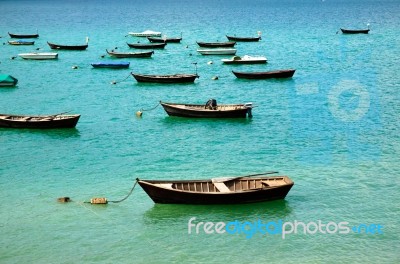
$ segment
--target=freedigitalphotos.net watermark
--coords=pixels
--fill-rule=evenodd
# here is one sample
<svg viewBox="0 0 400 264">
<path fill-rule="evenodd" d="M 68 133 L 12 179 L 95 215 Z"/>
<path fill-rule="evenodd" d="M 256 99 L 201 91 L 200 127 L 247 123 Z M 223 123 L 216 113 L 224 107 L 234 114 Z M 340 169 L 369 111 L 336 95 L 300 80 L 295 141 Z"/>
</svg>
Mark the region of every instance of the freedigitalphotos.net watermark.
<svg viewBox="0 0 400 264">
<path fill-rule="evenodd" d="M 338 222 L 328 221 L 330 222 L 324 222 L 320 220 L 307 222 L 297 221 L 298 220 L 284 222 L 283 220 L 265 222 L 260 219 L 252 222 L 248 221 L 243 222 L 238 220 L 227 222 L 221 222 L 197 221 L 196 217 L 191 217 L 188 222 L 188 235 L 202 233 L 211 235 L 212 234 L 233 234 L 244 235 L 248 240 L 257 234 L 266 235 L 279 235 L 283 239 L 287 238 L 289 235 L 300 234 L 310 235 L 319 234 L 328 235 L 339 234 L 343 235 L 352 233 L 355 234 L 363 234 L 374 235 L 383 234 L 383 225 L 379 224 L 364 224 L 350 225 L 350 223 L 346 221 Z"/>
</svg>

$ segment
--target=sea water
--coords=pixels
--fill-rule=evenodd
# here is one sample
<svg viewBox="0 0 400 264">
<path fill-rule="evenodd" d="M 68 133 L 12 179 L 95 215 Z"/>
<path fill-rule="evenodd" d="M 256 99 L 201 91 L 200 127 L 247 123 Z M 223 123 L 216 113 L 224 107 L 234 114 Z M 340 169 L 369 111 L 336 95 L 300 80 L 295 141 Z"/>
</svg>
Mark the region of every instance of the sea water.
<svg viewBox="0 0 400 264">
<path fill-rule="evenodd" d="M 0 0 L 0 73 L 13 75 L 19 80 L 17 88 L 0 89 L 0 113 L 33 114 L 80 113 L 81 117 L 75 129 L 48 130 L 0 129 L 0 263 L 9 263 L 362 263 L 400 263 L 399 244 L 399 110 L 400 5 L 398 1 L 325 0 L 185 1 L 92 1 Z M 192 179 L 247 175 L 273 170 L 289 177 L 296 183 L 284 200 L 254 204 L 219 206 L 155 205 L 138 185 L 130 197 L 122 203 L 95 206 L 83 202 L 93 197 L 106 197 L 110 200 L 119 200 L 126 196 L 137 178 L 150 179 Z M 203 120 L 168 117 L 158 102 L 204 103 L 214 97 L 218 103 L 254 103 L 253 118 L 240 120 Z M 125 44 L 148 40 L 127 36 L 128 32 L 140 32 L 148 29 L 161 32 L 168 37 L 183 37 L 181 44 L 169 44 L 148 59 L 129 59 L 131 68 L 123 70 L 93 69 L 90 63 L 115 59 L 105 56 L 105 50 L 134 51 Z M 263 40 L 253 43 L 236 43 L 237 55 L 263 55 L 269 59 L 266 65 L 223 65 L 220 60 L 227 56 L 204 56 L 197 53 L 196 41 L 227 41 L 225 35 L 256 36 L 260 30 Z M 196 73 L 201 77 L 192 84 L 182 85 L 140 84 L 129 73 L 155 74 Z M 83 44 L 89 36 L 89 48 L 84 51 L 57 51 L 60 59 L 52 61 L 28 61 L 16 56 L 22 52 L 50 51 L 46 41 L 69 45 Z M 231 71 L 263 71 L 296 68 L 295 77 L 285 80 L 264 80 L 256 81 L 236 79 Z M 7 32 L 28 33 L 40 33 L 33 46 L 9 46 Z M 237 227 L 220 234 L 203 228 L 205 223 L 236 223 Z M 368 23 L 371 30 L 367 35 L 342 35 L 339 28 L 367 28 Z M 277 231 L 280 223 L 286 223 L 286 231 L 293 231 L 284 237 Z M 57 203 L 57 197 L 70 196 L 72 203 Z M 255 229 L 256 223 L 269 224 L 270 229 Z M 338 227 L 340 223 L 351 229 L 347 233 Z M 139 119 L 135 113 L 141 110 L 144 115 Z"/>
</svg>

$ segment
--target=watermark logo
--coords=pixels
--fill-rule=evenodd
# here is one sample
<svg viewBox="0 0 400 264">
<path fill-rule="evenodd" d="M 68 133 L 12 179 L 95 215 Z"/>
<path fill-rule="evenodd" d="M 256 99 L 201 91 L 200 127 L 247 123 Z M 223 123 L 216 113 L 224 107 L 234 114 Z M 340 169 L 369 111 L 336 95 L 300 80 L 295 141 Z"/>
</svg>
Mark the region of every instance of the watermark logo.
<svg viewBox="0 0 400 264">
<path fill-rule="evenodd" d="M 283 220 L 265 222 L 260 219 L 252 222 L 248 221 L 241 222 L 237 220 L 228 222 L 210 222 L 196 221 L 196 217 L 191 217 L 188 222 L 188 234 L 198 234 L 202 233 L 209 234 L 228 234 L 232 235 L 236 234 L 243 235 L 248 239 L 252 238 L 255 234 L 268 235 L 279 235 L 283 239 L 287 238 L 290 235 L 298 234 L 313 235 L 318 233 L 327 235 L 338 234 L 348 234 L 352 233 L 357 234 L 366 234 L 370 235 L 383 234 L 383 225 L 377 224 L 366 224 L 350 225 L 348 221 L 336 222 L 330 221 L 326 223 L 320 220 L 307 222 L 297 221 L 298 220 L 284 222 Z"/>
</svg>

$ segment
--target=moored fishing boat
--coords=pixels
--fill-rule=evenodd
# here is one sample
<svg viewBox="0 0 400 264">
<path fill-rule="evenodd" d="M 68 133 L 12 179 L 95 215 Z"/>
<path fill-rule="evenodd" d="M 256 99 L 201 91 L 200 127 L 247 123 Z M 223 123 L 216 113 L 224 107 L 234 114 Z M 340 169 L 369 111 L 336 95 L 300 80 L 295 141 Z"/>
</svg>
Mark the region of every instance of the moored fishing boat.
<svg viewBox="0 0 400 264">
<path fill-rule="evenodd" d="M 161 36 L 161 32 L 158 32 L 150 30 L 145 30 L 147 31 L 139 32 L 129 32 L 128 34 L 132 36 L 139 37 L 159 37 Z"/>
<path fill-rule="evenodd" d="M 341 28 L 342 33 L 345 34 L 368 34 L 370 30 L 369 28 L 367 29 L 345 29 Z"/>
<path fill-rule="evenodd" d="M 169 37 L 171 38 L 166 37 L 160 38 L 162 37 L 147 37 L 148 40 L 153 43 L 165 43 L 163 42 L 170 43 L 180 43 L 182 39 L 182 37 Z"/>
<path fill-rule="evenodd" d="M 252 117 L 252 110 L 253 106 L 252 103 L 240 104 L 225 104 L 217 105 L 216 99 L 209 99 L 206 104 L 188 104 L 160 102 L 160 103 L 169 116 L 185 117 L 206 118 L 241 118 Z"/>
<path fill-rule="evenodd" d="M 226 35 L 227 39 L 231 41 L 240 42 L 256 42 L 260 40 L 261 40 L 261 33 L 260 31 L 256 33 L 259 35 L 256 37 L 239 37 L 235 35 Z"/>
<path fill-rule="evenodd" d="M 237 78 L 252 79 L 261 79 L 280 78 L 290 78 L 294 75 L 295 71 L 295 69 L 289 69 L 285 70 L 280 70 L 261 72 L 244 72 L 232 71 L 232 72 Z"/>
<path fill-rule="evenodd" d="M 57 59 L 58 57 L 58 53 L 48 52 L 32 52 L 30 53 L 21 53 L 17 55 L 21 57 L 21 58 L 29 60 L 46 60 Z"/>
<path fill-rule="evenodd" d="M 212 48 L 210 49 L 197 49 L 197 53 L 198 52 L 203 55 L 232 55 L 236 54 L 237 50 L 233 48 Z"/>
<path fill-rule="evenodd" d="M 201 180 L 145 180 L 137 179 L 137 182 L 155 203 L 170 204 L 238 204 L 260 202 L 284 199 L 295 183 L 287 176 L 262 176 L 275 172 L 267 172 L 253 175 L 234 177 L 217 178 Z"/>
<path fill-rule="evenodd" d="M 89 38 L 87 36 L 86 41 L 86 43 L 81 45 L 69 45 L 59 44 L 51 43 L 47 41 L 47 43 L 50 47 L 51 49 L 68 50 L 86 50 L 88 47 Z"/>
<path fill-rule="evenodd" d="M 10 40 L 7 42 L 11 45 L 34 45 L 35 41 L 21 40 Z"/>
<path fill-rule="evenodd" d="M 109 68 L 116 69 L 129 68 L 130 62 L 121 62 L 103 61 L 105 62 L 101 62 L 91 63 L 91 65 L 95 68 Z"/>
<path fill-rule="evenodd" d="M 0 127 L 13 128 L 37 128 L 41 129 L 60 128 L 71 128 L 75 127 L 80 117 L 80 114 L 68 115 L 63 114 L 45 115 L 24 115 L 4 114 L 0 114 Z"/>
<path fill-rule="evenodd" d="M 22 38 L 20 39 L 29 38 L 38 38 L 39 36 L 39 34 L 38 33 L 34 34 L 20 34 L 12 33 L 8 32 L 9 36 L 12 38 Z"/>
<path fill-rule="evenodd" d="M 131 43 L 127 43 L 127 44 L 130 48 L 145 49 L 163 49 L 168 44 L 165 42 L 163 43 Z"/>
<path fill-rule="evenodd" d="M 160 75 L 148 75 L 133 73 L 131 73 L 134 78 L 139 82 L 161 83 L 187 83 L 194 82 L 195 79 L 200 77 L 196 74 L 180 74 Z"/>
<path fill-rule="evenodd" d="M 6 74 L 0 74 L 0 87 L 10 87 L 14 86 L 18 83 L 18 79 L 10 75 Z"/>
<path fill-rule="evenodd" d="M 221 59 L 222 62 L 226 64 L 260 64 L 265 63 L 267 62 L 267 58 L 263 56 L 253 56 L 245 55 L 241 57 L 239 56 L 234 56 L 230 59 Z"/>
<path fill-rule="evenodd" d="M 200 47 L 213 48 L 230 47 L 234 47 L 236 43 L 235 41 L 230 41 L 226 42 L 196 42 Z"/>
<path fill-rule="evenodd" d="M 110 51 L 106 50 L 107 54 L 108 54 L 113 57 L 118 58 L 142 58 L 151 57 L 154 53 L 154 51 L 142 52 L 117 52 L 113 50 Z"/>
</svg>

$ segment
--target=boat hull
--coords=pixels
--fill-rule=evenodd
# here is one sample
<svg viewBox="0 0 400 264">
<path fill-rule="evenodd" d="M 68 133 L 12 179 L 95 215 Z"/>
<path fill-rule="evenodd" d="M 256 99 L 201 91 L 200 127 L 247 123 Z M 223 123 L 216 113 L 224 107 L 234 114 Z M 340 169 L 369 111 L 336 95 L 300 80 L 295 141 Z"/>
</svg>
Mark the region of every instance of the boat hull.
<svg viewBox="0 0 400 264">
<path fill-rule="evenodd" d="M 49 46 L 51 49 L 68 50 L 86 50 L 88 48 L 88 44 L 80 45 L 61 45 L 48 42 L 47 42 Z"/>
<path fill-rule="evenodd" d="M 0 74 L 0 87 L 11 87 L 16 86 L 17 82 L 18 84 L 18 79 L 10 75 L 6 75 Z"/>
<path fill-rule="evenodd" d="M 200 47 L 211 48 L 231 47 L 234 47 L 236 44 L 236 42 L 232 41 L 228 42 L 197 42 L 197 43 Z"/>
<path fill-rule="evenodd" d="M 246 118 L 247 115 L 251 116 L 251 107 L 244 107 L 244 105 L 237 105 L 236 109 L 227 110 L 223 110 L 223 105 L 218 106 L 216 110 L 206 108 L 206 105 L 184 105 L 169 103 L 160 102 L 166 112 L 170 116 L 182 117 L 193 118 Z"/>
<path fill-rule="evenodd" d="M 57 53 L 23 53 L 18 55 L 20 56 L 20 57 L 27 60 L 50 60 L 59 58 Z"/>
<path fill-rule="evenodd" d="M 144 52 L 110 52 L 107 50 L 105 51 L 111 56 L 117 58 L 146 58 L 151 57 L 154 53 L 154 51 Z"/>
<path fill-rule="evenodd" d="M 238 78 L 251 79 L 262 79 L 281 78 L 290 78 L 294 75 L 295 71 L 296 70 L 277 70 L 279 71 L 259 72 L 242 72 L 232 71 L 234 75 Z"/>
<path fill-rule="evenodd" d="M 153 43 L 165 43 L 163 42 L 170 43 L 180 43 L 182 39 L 183 38 L 167 38 L 163 39 L 165 38 L 153 37 L 147 37 L 148 40 Z"/>
<path fill-rule="evenodd" d="M 371 29 L 367 29 L 355 30 L 345 29 L 341 28 L 342 33 L 345 34 L 368 34 L 370 30 Z"/>
<path fill-rule="evenodd" d="M 235 55 L 237 51 L 236 49 L 230 48 L 225 48 L 227 49 L 222 48 L 220 49 L 217 48 L 213 49 L 199 49 L 196 51 L 203 55 Z"/>
<path fill-rule="evenodd" d="M 261 40 L 261 36 L 257 37 L 242 37 L 230 36 L 226 35 L 227 39 L 231 41 L 240 42 L 257 42 Z"/>
<path fill-rule="evenodd" d="M 248 56 L 240 57 L 236 58 L 236 55 L 234 58 L 230 59 L 222 59 L 221 61 L 225 64 L 263 64 L 267 62 L 267 58 L 263 57 L 252 57 Z"/>
<path fill-rule="evenodd" d="M 7 42 L 11 45 L 34 45 L 35 41 L 30 41 L 20 40 L 12 41 L 12 40 Z"/>
<path fill-rule="evenodd" d="M 130 48 L 143 49 L 163 49 L 168 44 L 165 42 L 163 43 L 152 43 L 148 44 L 134 43 L 127 43 L 127 44 Z"/>
<path fill-rule="evenodd" d="M 129 68 L 130 63 L 128 62 L 122 62 L 118 63 L 108 62 L 107 63 L 103 62 L 98 62 L 100 63 L 92 63 L 91 65 L 95 68 L 107 68 L 118 69 Z"/>
<path fill-rule="evenodd" d="M 39 34 L 16 34 L 8 32 L 9 36 L 12 38 L 24 38 L 22 39 L 31 38 L 38 38 L 39 36 Z"/>
<path fill-rule="evenodd" d="M 22 128 L 43 129 L 66 128 L 74 128 L 76 125 L 81 115 L 65 115 L 43 116 L 30 116 L 10 115 L 6 115 L 2 114 L 0 117 L 0 127 L 7 128 Z"/>
<path fill-rule="evenodd" d="M 261 202 L 284 199 L 294 184 L 289 178 L 285 176 L 287 179 L 287 183 L 281 186 L 275 186 L 275 187 L 251 189 L 243 191 L 231 192 L 201 192 L 182 190 L 178 190 L 170 188 L 165 188 L 157 186 L 156 184 L 186 184 L 190 182 L 190 184 L 199 186 L 207 181 L 160 181 L 138 180 L 139 184 L 143 189 L 155 203 L 168 204 L 202 204 L 206 205 L 217 204 L 237 204 Z"/>
<path fill-rule="evenodd" d="M 163 75 L 146 75 L 131 73 L 134 78 L 139 82 L 158 83 L 193 83 L 199 76 L 195 74 L 183 74 Z"/>
</svg>

